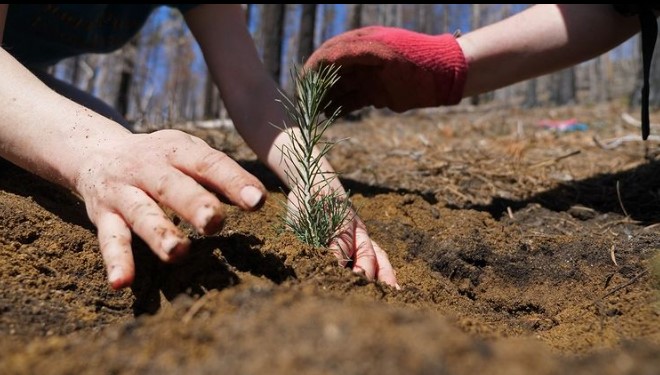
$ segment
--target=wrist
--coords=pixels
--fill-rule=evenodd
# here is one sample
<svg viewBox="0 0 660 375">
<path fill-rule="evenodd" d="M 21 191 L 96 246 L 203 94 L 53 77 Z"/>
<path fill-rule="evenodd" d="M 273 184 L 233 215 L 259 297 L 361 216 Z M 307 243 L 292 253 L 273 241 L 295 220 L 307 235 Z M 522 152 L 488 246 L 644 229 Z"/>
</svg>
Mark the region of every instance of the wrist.
<svg viewBox="0 0 660 375">
<path fill-rule="evenodd" d="M 126 147 L 130 142 L 126 138 L 132 134 L 120 125 L 99 115 L 99 118 L 82 128 L 80 132 L 76 131 L 69 137 L 66 148 L 59 162 L 60 173 L 63 178 L 62 185 L 78 192 L 82 191 L 85 180 L 85 175 L 95 174 L 100 170 L 106 168 L 107 163 L 113 163 L 118 157 L 127 152 L 138 153 L 142 150 Z"/>
<path fill-rule="evenodd" d="M 79 193 L 81 177 L 84 173 L 103 167 L 102 163 L 112 163 L 114 159 L 112 155 L 118 152 L 126 141 L 126 136 L 132 134 L 120 125 L 88 109 L 75 112 L 74 117 L 65 116 L 61 119 L 54 119 L 65 126 L 60 127 L 56 125 L 52 126 L 53 130 L 47 135 L 52 138 L 42 142 L 40 147 L 42 151 L 34 150 L 34 155 L 42 155 L 36 161 L 41 164 L 46 166 L 45 174 L 38 171 L 33 171 L 49 180 Z M 43 144 L 51 144 L 58 148 L 57 154 L 43 149 Z M 50 155 L 43 155 L 43 151 Z"/>
</svg>

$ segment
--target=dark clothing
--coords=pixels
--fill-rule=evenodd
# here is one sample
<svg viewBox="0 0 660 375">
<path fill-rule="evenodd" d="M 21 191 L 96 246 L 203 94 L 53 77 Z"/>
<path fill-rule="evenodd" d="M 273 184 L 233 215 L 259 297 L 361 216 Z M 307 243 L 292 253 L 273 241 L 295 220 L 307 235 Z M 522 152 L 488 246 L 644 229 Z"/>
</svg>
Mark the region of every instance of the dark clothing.
<svg viewBox="0 0 660 375">
<path fill-rule="evenodd" d="M 660 4 L 612 4 L 616 11 L 625 16 L 637 16 L 640 12 L 652 10 L 660 10 Z"/>
<path fill-rule="evenodd" d="M 650 133 L 649 100 L 650 85 L 649 80 L 651 62 L 656 42 L 658 32 L 657 19 L 655 12 L 660 6 L 653 4 L 612 4 L 617 12 L 625 16 L 638 16 L 640 21 L 642 42 L 643 76 L 642 99 L 641 107 L 642 107 L 641 119 L 642 125 L 642 137 L 645 141 Z"/>
<path fill-rule="evenodd" d="M 162 4 L 139 4 L 135 5 L 121 4 L 43 4 L 11 4 L 8 9 L 4 35 L 3 47 L 23 64 L 29 67 L 41 67 L 55 63 L 65 58 L 85 53 L 99 53 L 110 52 L 123 46 L 139 31 L 153 11 Z M 170 4 L 183 12 L 187 11 L 196 4 Z"/>
</svg>

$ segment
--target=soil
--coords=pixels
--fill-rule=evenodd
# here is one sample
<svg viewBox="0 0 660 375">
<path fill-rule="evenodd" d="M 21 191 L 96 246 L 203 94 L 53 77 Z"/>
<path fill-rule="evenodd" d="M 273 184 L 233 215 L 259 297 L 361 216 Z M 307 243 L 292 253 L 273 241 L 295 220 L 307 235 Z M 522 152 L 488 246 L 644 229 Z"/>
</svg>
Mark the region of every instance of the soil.
<svg viewBox="0 0 660 375">
<path fill-rule="evenodd" d="M 228 206 L 228 220 L 219 235 L 196 237 L 185 222 L 179 223 L 194 238 L 191 253 L 181 264 L 162 265 L 137 238 L 133 243 L 138 275 L 132 288 L 112 292 L 107 284 L 95 232 L 80 201 L 70 193 L 5 163 L 0 172 L 0 364 L 2 374 L 217 374 L 477 374 L 656 374 L 660 373 L 660 280 L 653 263 L 660 263 L 660 143 L 653 141 L 642 142 L 639 130 L 621 119 L 625 108 L 615 104 L 548 109 L 450 108 L 401 114 L 365 112 L 358 119 L 339 121 L 326 136 L 340 141 L 329 155 L 374 239 L 386 249 L 397 272 L 401 290 L 370 282 L 340 266 L 326 250 L 306 247 L 281 226 L 282 184 L 258 162 L 233 129 L 185 129 L 231 155 L 266 184 L 270 192 L 268 203 L 258 212 L 248 214 Z M 576 118 L 589 126 L 587 131 L 559 132 L 538 128 L 539 120 Z"/>
</svg>

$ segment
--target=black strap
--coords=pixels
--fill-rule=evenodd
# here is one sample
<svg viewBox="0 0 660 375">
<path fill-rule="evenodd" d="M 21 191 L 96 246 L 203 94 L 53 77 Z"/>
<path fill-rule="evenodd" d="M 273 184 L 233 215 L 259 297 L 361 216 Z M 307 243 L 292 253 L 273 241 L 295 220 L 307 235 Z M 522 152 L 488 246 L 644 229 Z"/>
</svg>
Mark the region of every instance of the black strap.
<svg viewBox="0 0 660 375">
<path fill-rule="evenodd" d="M 647 139 L 650 133 L 649 102 L 650 86 L 649 82 L 650 68 L 658 32 L 657 21 L 653 11 L 650 7 L 643 6 L 639 13 L 639 17 L 641 26 L 642 48 L 643 70 L 643 85 L 642 89 L 641 118 L 642 135 L 643 141 Z"/>
</svg>

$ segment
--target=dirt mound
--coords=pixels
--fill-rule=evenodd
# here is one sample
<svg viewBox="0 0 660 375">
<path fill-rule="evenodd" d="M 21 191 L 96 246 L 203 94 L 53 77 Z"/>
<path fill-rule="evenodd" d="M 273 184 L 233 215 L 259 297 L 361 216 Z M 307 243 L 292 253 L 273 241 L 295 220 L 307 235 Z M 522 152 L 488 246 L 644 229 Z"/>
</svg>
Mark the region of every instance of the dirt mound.
<svg viewBox="0 0 660 375">
<path fill-rule="evenodd" d="M 86 217 L 84 207 L 74 196 L 11 165 L 3 165 L 0 180 L 0 366 L 6 374 L 125 373 L 302 373 L 457 374 L 494 373 L 655 374 L 660 366 L 660 302 L 651 262 L 660 247 L 660 209 L 657 144 L 628 141 L 608 150 L 594 143 L 638 132 L 622 125 L 616 105 L 596 108 L 568 107 L 551 114 L 553 118 L 578 118 L 590 125 L 586 132 L 557 133 L 536 129 L 536 121 L 549 116 L 542 111 L 499 110 L 458 112 L 445 110 L 394 116 L 370 115 L 357 122 L 338 123 L 328 136 L 336 139 L 350 137 L 335 148 L 331 157 L 373 237 L 387 250 L 403 290 L 372 283 L 338 266 L 331 254 L 304 246 L 280 226 L 280 182 L 259 163 L 231 129 L 196 131 L 216 148 L 226 151 L 265 182 L 271 193 L 268 203 L 257 213 L 244 213 L 230 207 L 228 221 L 219 235 L 193 238 L 192 254 L 175 266 L 161 264 L 138 239 L 133 241 L 138 275 L 132 288 L 116 292 L 108 288 L 93 226 Z"/>
</svg>

